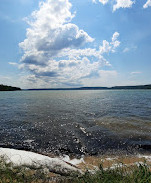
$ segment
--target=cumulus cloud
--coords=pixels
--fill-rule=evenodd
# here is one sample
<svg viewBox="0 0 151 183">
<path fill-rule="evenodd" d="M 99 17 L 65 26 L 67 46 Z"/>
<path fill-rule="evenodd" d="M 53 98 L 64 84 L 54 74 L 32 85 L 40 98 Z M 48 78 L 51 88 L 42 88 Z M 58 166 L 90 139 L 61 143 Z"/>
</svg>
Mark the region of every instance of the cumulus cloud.
<svg viewBox="0 0 151 183">
<path fill-rule="evenodd" d="M 83 80 L 82 79 L 83 84 L 87 83 L 86 87 L 87 86 L 95 86 L 93 87 L 98 86 L 111 86 L 115 85 L 115 80 L 117 79 L 118 75 L 117 71 L 113 70 L 100 70 L 98 74 L 99 74 L 99 77 L 95 77 L 87 78 Z"/>
<path fill-rule="evenodd" d="M 88 47 L 88 42 L 89 44 L 95 40 L 88 34 L 88 33 L 81 29 L 75 24 L 71 22 L 75 14 L 71 12 L 71 3 L 67 0 L 46 0 L 46 2 L 41 2 L 39 6 L 39 10 L 33 12 L 31 16 L 27 21 L 29 25 L 26 35 L 26 39 L 18 45 L 22 48 L 24 53 L 21 59 L 21 62 L 19 68 L 28 70 L 32 74 L 26 78 L 34 83 L 43 81 L 45 83 L 50 83 L 50 85 L 55 87 L 57 82 L 57 86 L 66 85 L 70 85 L 74 86 L 83 84 L 82 81 L 86 78 L 100 77 L 99 72 L 103 66 L 110 66 L 110 63 L 104 58 L 103 54 L 110 52 L 115 52 L 115 50 L 120 44 L 119 40 L 118 42 L 119 33 L 115 32 L 112 37 L 110 42 L 104 40 L 101 46 L 97 48 Z"/>
<path fill-rule="evenodd" d="M 124 8 L 131 8 L 132 6 L 135 2 L 134 0 L 109 0 L 111 1 L 107 0 L 98 0 L 98 2 L 102 3 L 104 5 L 108 3 L 111 3 L 113 6 L 113 12 L 117 10 L 117 9 Z M 143 6 L 143 8 L 149 8 L 147 7 L 151 6 L 151 0 L 147 0 L 147 1 Z M 92 0 L 93 3 L 97 3 L 97 0 Z"/>
<path fill-rule="evenodd" d="M 119 33 L 117 32 L 115 32 L 112 37 L 112 42 L 109 43 L 108 41 L 104 40 L 103 39 L 103 44 L 104 45 L 100 46 L 100 52 L 103 53 L 111 52 L 115 52 L 115 50 L 120 44 L 120 42 L 116 39 L 119 37 Z"/>
<path fill-rule="evenodd" d="M 69 23 L 72 19 L 75 16 L 70 12 L 71 4 L 68 0 L 47 0 L 45 3 L 43 2 L 40 3 L 40 8 L 38 11 L 34 11 L 32 14 L 32 20 L 28 20 L 28 22 L 30 26 L 27 30 L 26 34 L 27 38 L 21 43 L 19 45 L 24 51 L 25 53 L 21 61 L 34 63 L 36 62 L 40 64 L 41 60 L 43 62 L 47 62 L 47 58 L 49 57 L 51 58 L 57 56 L 57 54 L 61 51 L 66 48 L 70 48 L 79 47 L 85 43 L 87 42 L 91 42 L 94 40 L 87 33 L 82 30 L 79 29 L 75 24 Z M 46 60 L 44 59 L 42 58 L 46 58 Z"/>
<path fill-rule="evenodd" d="M 104 5 L 108 3 L 113 1 L 112 5 L 113 3 L 113 12 L 120 8 L 131 8 L 134 3 L 134 1 L 130 0 L 109 0 L 111 1 L 107 0 L 100 0 L 98 1 Z M 93 0 L 93 2 L 96 2 L 96 0 L 95 1 Z M 147 0 L 149 1 L 151 0 Z"/>
<path fill-rule="evenodd" d="M 116 4 L 114 5 L 113 6 L 113 11 L 115 11 L 120 8 L 131 8 L 134 3 L 134 1 L 130 0 L 116 0 Z"/>
<path fill-rule="evenodd" d="M 151 0 L 146 0 L 148 1 L 144 4 L 143 8 L 149 8 L 147 7 L 151 6 Z"/>
</svg>

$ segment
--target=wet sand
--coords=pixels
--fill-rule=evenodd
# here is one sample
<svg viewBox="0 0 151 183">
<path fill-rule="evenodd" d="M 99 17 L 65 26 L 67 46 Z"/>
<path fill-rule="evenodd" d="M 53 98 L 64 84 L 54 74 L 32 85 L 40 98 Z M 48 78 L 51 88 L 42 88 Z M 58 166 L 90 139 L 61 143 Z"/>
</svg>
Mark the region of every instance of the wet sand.
<svg viewBox="0 0 151 183">
<path fill-rule="evenodd" d="M 120 167 L 128 167 L 137 165 L 142 164 L 146 164 L 150 166 L 151 166 L 151 156 L 143 155 L 139 155 L 135 156 L 102 156 L 94 157 L 96 156 L 87 156 L 83 158 L 84 160 L 84 161 L 76 166 L 84 170 L 97 170 L 102 164 L 103 169 L 113 168 Z"/>
</svg>

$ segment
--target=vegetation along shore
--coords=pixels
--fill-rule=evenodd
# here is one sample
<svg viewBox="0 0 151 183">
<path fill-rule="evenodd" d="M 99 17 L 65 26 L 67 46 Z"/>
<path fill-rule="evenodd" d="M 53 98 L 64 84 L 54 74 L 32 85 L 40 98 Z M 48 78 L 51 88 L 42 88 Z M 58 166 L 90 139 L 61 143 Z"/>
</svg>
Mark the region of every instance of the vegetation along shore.
<svg viewBox="0 0 151 183">
<path fill-rule="evenodd" d="M 0 91 L 13 91 L 20 90 L 22 89 L 18 87 L 14 87 L 1 84 L 0 87 Z"/>
<path fill-rule="evenodd" d="M 128 157 L 122 156 L 107 157 L 103 156 L 97 157 L 90 156 L 79 159 L 71 159 L 67 156 L 63 157 L 59 157 L 53 158 L 46 156 L 30 152 L 5 148 L 0 148 L 0 182 L 3 183 L 8 182 L 17 183 L 15 182 L 24 183 L 72 183 L 119 183 L 137 183 L 151 183 L 151 156 L 144 155 L 126 156 Z"/>
</svg>

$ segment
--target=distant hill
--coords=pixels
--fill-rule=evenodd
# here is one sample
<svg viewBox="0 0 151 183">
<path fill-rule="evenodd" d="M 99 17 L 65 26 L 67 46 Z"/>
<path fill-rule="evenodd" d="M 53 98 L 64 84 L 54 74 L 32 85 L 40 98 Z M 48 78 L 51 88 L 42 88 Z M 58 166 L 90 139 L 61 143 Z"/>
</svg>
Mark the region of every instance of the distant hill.
<svg viewBox="0 0 151 183">
<path fill-rule="evenodd" d="M 100 90 L 109 89 L 106 87 L 82 87 L 78 88 L 46 88 L 32 89 L 26 89 L 29 90 Z"/>
<path fill-rule="evenodd" d="M 0 91 L 11 91 L 22 90 L 20 88 L 16 87 L 9 86 L 5 85 L 0 85 Z"/>
<path fill-rule="evenodd" d="M 139 89 L 151 89 L 151 85 L 137 85 L 135 86 L 122 86 L 106 87 L 88 87 L 72 88 L 49 88 L 33 89 L 27 89 L 30 90 L 122 90 L 120 89 L 124 90 Z"/>
<path fill-rule="evenodd" d="M 109 89 L 151 89 L 151 85 L 138 85 L 134 86 L 118 86 L 112 87 Z"/>
</svg>

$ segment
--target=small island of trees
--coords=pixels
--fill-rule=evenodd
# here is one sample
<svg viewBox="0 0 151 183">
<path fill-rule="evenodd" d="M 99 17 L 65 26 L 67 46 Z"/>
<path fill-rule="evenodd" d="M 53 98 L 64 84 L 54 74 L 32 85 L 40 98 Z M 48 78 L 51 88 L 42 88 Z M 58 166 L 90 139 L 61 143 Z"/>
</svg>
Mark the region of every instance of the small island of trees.
<svg viewBox="0 0 151 183">
<path fill-rule="evenodd" d="M 1 84 L 0 85 L 0 91 L 11 91 L 22 90 L 20 88 L 16 87 L 9 86 Z"/>
</svg>

